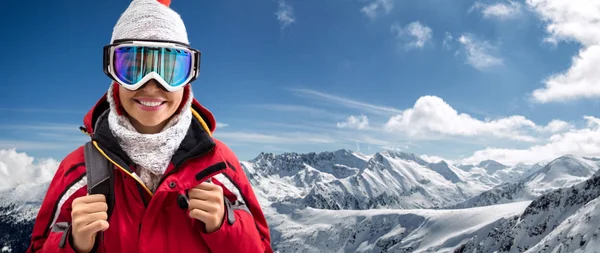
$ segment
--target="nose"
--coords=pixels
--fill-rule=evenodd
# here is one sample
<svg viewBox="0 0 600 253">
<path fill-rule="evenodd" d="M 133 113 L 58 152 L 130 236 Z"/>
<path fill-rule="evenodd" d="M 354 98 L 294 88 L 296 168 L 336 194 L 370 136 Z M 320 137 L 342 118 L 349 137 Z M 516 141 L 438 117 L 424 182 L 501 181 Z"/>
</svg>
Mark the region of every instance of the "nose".
<svg viewBox="0 0 600 253">
<path fill-rule="evenodd" d="M 161 90 L 166 91 L 163 86 L 159 84 L 156 80 L 152 79 L 141 86 L 143 87 L 140 88 L 149 93 L 154 92 L 158 92 Z"/>
</svg>

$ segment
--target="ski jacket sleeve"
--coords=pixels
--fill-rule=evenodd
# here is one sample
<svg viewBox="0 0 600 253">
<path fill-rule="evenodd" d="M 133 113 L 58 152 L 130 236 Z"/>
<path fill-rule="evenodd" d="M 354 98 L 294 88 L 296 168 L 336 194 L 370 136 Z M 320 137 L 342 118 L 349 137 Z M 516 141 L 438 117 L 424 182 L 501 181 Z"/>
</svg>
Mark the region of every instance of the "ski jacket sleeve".
<svg viewBox="0 0 600 253">
<path fill-rule="evenodd" d="M 225 197 L 225 213 L 223 222 L 220 228 L 216 231 L 211 233 L 206 233 L 202 228 L 200 233 L 213 253 L 243 252 L 252 253 L 272 253 L 269 228 L 262 210 L 249 181 L 238 159 L 229 148 L 225 147 L 222 149 L 222 156 L 226 161 L 229 168 L 225 172 L 214 177 L 223 188 Z"/>
<path fill-rule="evenodd" d="M 73 153 L 61 162 L 50 184 L 37 215 L 32 232 L 30 245 L 26 252 L 29 253 L 36 253 L 40 252 L 49 253 L 75 253 L 69 239 L 71 228 L 71 206 L 72 202 L 75 198 L 86 194 L 85 163 L 73 164 L 72 161 Z"/>
</svg>

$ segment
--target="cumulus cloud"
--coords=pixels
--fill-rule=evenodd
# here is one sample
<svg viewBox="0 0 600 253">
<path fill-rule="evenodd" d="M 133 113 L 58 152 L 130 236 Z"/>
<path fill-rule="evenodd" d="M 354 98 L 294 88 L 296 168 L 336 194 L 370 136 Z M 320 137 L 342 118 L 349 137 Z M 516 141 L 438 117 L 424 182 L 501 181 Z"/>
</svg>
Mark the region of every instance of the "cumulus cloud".
<svg viewBox="0 0 600 253">
<path fill-rule="evenodd" d="M 59 162 L 53 159 L 35 159 L 29 156 L 25 153 L 18 152 L 14 149 L 0 149 L 0 190 L 12 188 L 22 184 L 38 184 L 47 182 L 51 180 L 59 165 Z"/>
<path fill-rule="evenodd" d="M 573 127 L 570 123 L 560 120 L 552 120 L 552 121 L 547 124 L 549 125 L 547 125 L 540 130 L 548 132 L 553 133 L 557 133 L 569 130 L 570 129 Z"/>
<path fill-rule="evenodd" d="M 296 21 L 296 18 L 294 14 L 292 6 L 286 3 L 282 0 L 280 0 L 279 3 L 278 9 L 275 13 L 276 16 L 280 24 L 281 29 L 285 28 Z"/>
<path fill-rule="evenodd" d="M 508 1 L 504 2 L 500 2 L 492 4 L 488 4 L 479 2 L 477 2 L 471 7 L 470 11 L 479 10 L 485 18 L 508 19 L 518 17 L 522 12 L 522 4 L 518 2 L 512 1 Z"/>
<path fill-rule="evenodd" d="M 576 42 L 582 46 L 578 54 L 573 57 L 571 66 L 565 72 L 553 74 L 544 80 L 545 87 L 537 89 L 532 93 L 533 100 L 542 103 L 600 97 L 600 72 L 597 68 L 600 64 L 600 13 L 600 1 L 578 0 L 527 0 L 526 2 L 539 16 L 546 24 L 546 30 L 549 35 L 545 41 L 556 43 L 563 41 Z"/>
<path fill-rule="evenodd" d="M 568 154 L 583 156 L 595 157 L 600 156 L 600 119 L 592 116 L 583 116 L 587 122 L 587 126 L 580 129 L 572 129 L 566 132 L 552 135 L 545 144 L 536 145 L 523 149 L 489 148 L 477 151 L 470 157 L 464 159 L 463 163 L 477 163 L 484 160 L 491 159 L 507 164 L 513 165 L 520 162 L 527 163 L 534 163 L 552 160 L 560 156 Z"/>
<path fill-rule="evenodd" d="M 337 125 L 338 128 L 344 128 L 361 129 L 367 129 L 369 124 L 367 116 L 363 115 L 357 116 L 351 115 L 343 122 L 338 122 Z"/>
<path fill-rule="evenodd" d="M 391 26 L 391 31 L 401 46 L 408 50 L 413 49 L 419 48 L 423 48 L 427 42 L 431 40 L 432 36 L 432 30 L 429 26 L 424 25 L 417 21 L 410 23 L 404 27 L 396 23 Z"/>
<path fill-rule="evenodd" d="M 473 67 L 479 70 L 484 70 L 496 66 L 503 65 L 503 59 L 498 56 L 495 56 L 494 53 L 497 49 L 488 42 L 483 40 L 479 40 L 470 34 L 463 34 L 458 38 L 458 42 L 463 46 L 465 55 L 466 55 L 467 63 Z"/>
<path fill-rule="evenodd" d="M 465 113 L 459 113 L 441 98 L 434 96 L 423 96 L 418 99 L 412 108 L 404 110 L 401 114 L 391 117 L 385 125 L 385 129 L 392 132 L 396 132 L 405 133 L 411 137 L 416 138 L 426 138 L 432 135 L 447 136 L 491 136 L 526 142 L 534 142 L 539 139 L 534 136 L 544 131 L 551 132 L 557 132 L 566 130 L 570 125 L 563 121 L 556 120 L 551 122 L 546 126 L 538 126 L 532 121 L 523 116 L 517 115 L 494 119 L 479 120 Z"/>
</svg>

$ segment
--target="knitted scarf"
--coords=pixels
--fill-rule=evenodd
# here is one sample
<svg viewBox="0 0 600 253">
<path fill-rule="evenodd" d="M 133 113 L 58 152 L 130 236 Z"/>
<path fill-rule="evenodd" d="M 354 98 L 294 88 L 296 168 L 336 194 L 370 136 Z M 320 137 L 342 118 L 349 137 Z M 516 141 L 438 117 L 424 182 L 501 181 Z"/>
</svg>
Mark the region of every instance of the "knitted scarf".
<svg viewBox="0 0 600 253">
<path fill-rule="evenodd" d="M 172 156 L 178 148 L 188 131 L 193 117 L 191 110 L 191 105 L 193 98 L 192 92 L 190 90 L 186 103 L 180 112 L 172 117 L 160 133 L 152 134 L 144 134 L 140 133 L 135 129 L 126 115 L 120 115 L 117 111 L 118 106 L 115 102 L 113 96 L 113 85 L 110 85 L 108 92 L 107 99 L 110 105 L 110 111 L 108 117 L 108 121 L 111 132 L 117 139 L 121 147 L 137 166 L 137 173 L 147 188 L 154 192 L 158 186 L 157 185 L 168 166 Z"/>
</svg>

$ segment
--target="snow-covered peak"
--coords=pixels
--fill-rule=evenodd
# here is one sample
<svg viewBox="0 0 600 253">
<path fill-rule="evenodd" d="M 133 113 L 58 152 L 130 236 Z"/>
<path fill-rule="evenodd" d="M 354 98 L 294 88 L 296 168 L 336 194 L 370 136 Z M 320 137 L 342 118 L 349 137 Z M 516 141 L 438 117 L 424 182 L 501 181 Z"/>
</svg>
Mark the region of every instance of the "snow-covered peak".
<svg viewBox="0 0 600 253">
<path fill-rule="evenodd" d="M 331 174 L 338 178 L 342 178 L 347 177 L 356 173 L 354 168 L 360 168 L 365 166 L 366 162 L 363 156 L 357 156 L 354 152 L 342 149 L 332 152 L 321 152 L 319 153 L 313 152 L 302 154 L 301 153 L 289 152 L 277 155 L 270 153 L 262 153 L 250 162 L 259 170 L 251 172 L 265 176 L 276 174 L 281 177 L 293 177 L 297 173 L 310 167 L 319 171 Z"/>
<path fill-rule="evenodd" d="M 377 155 L 391 158 L 396 159 L 401 159 L 407 161 L 412 161 L 420 165 L 424 165 L 428 164 L 428 162 L 424 160 L 419 156 L 413 153 L 400 152 L 389 150 L 384 150 L 375 155 L 376 157 Z"/>
<path fill-rule="evenodd" d="M 448 180 L 454 183 L 462 182 L 466 180 L 460 177 L 459 176 L 455 170 L 450 165 L 444 161 L 441 161 L 437 163 L 428 163 L 427 167 L 438 173 Z"/>
<path fill-rule="evenodd" d="M 545 166 L 543 168 L 524 179 L 532 190 L 538 190 L 542 193 L 551 190 L 570 186 L 586 180 L 592 176 L 598 170 L 599 166 L 594 162 L 584 158 L 571 155 L 564 155 L 552 161 Z"/>
<path fill-rule="evenodd" d="M 10 210 L 14 215 L 17 220 L 32 220 L 36 216 L 42 201 L 47 191 L 50 181 L 45 183 L 39 184 L 33 183 L 23 184 L 11 189 L 5 189 L 0 191 L 0 207 L 4 207 L 13 206 L 14 208 Z"/>
<path fill-rule="evenodd" d="M 485 168 L 489 174 L 493 174 L 494 173 L 497 171 L 502 170 L 507 168 L 509 167 L 505 165 L 493 160 L 483 160 L 485 161 L 481 161 L 477 166 L 483 168 Z"/>
<path fill-rule="evenodd" d="M 566 155 L 557 158 L 540 169 L 538 169 L 540 165 L 531 165 L 530 169 L 524 170 L 527 173 L 535 172 L 528 176 L 515 181 L 499 185 L 477 196 L 455 206 L 455 208 L 460 208 L 482 206 L 526 200 L 531 200 L 553 190 L 572 186 L 590 178 L 599 170 L 600 166 L 593 161 L 588 159 L 571 155 Z M 515 167 L 506 170 L 498 171 L 497 173 L 515 170 Z M 519 166 L 526 167 L 524 164 Z"/>
</svg>

